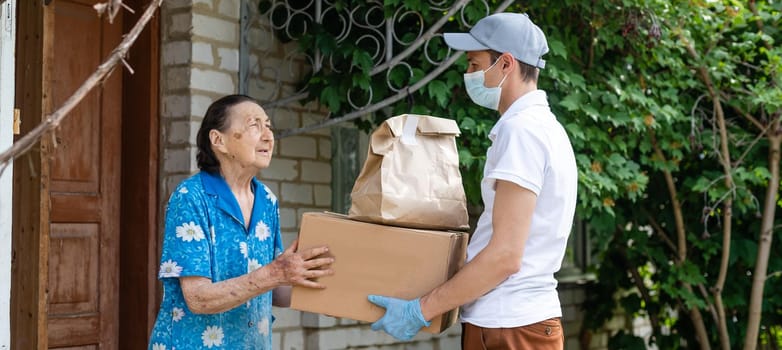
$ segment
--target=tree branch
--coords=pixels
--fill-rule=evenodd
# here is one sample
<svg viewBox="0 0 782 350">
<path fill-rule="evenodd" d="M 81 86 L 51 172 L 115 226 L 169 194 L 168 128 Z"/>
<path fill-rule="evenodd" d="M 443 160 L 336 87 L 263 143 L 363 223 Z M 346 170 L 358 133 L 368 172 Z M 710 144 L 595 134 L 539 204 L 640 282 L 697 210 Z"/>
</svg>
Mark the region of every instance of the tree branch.
<svg viewBox="0 0 782 350">
<path fill-rule="evenodd" d="M 663 168 L 663 173 L 673 208 L 674 219 L 675 221 L 677 241 L 677 247 L 676 252 L 679 265 L 687 259 L 687 249 L 686 232 L 680 203 L 678 199 L 678 195 L 671 172 L 667 169 Z M 650 129 L 649 133 L 655 154 L 664 164 L 668 161 L 662 152 L 657 141 L 654 130 Z"/>
<path fill-rule="evenodd" d="M 46 133 L 58 127 L 65 118 L 80 102 L 85 96 L 109 75 L 117 64 L 123 60 L 128 51 L 152 17 L 163 0 L 153 0 L 135 25 L 116 48 L 112 52 L 108 59 L 101 63 L 97 68 L 71 96 L 54 112 L 46 116 L 42 123 L 26 134 L 0 155 L 0 175 L 4 172 L 10 162 L 31 149 L 40 139 Z"/>
<path fill-rule="evenodd" d="M 669 169 L 663 168 L 663 172 L 668 190 L 672 203 L 677 236 L 677 260 L 675 260 L 677 266 L 681 266 L 687 258 L 687 250 L 686 231 L 683 218 L 682 211 L 673 177 Z M 688 310 L 696 332 L 696 337 L 698 340 L 701 350 L 710 350 L 710 345 L 708 339 L 708 335 L 700 310 L 694 306 Z M 667 161 L 659 146 L 653 129 L 649 129 L 652 144 L 656 156 L 665 163 Z M 687 283 L 682 283 L 685 289 L 692 293 L 692 286 Z"/>
<path fill-rule="evenodd" d="M 719 316 L 719 336 L 722 349 L 730 349 L 730 343 L 725 314 L 721 294 L 726 280 L 729 261 L 732 229 L 732 210 L 733 198 L 729 195 L 723 203 L 723 219 L 722 226 L 723 230 L 722 251 L 717 281 L 712 291 Z M 695 68 L 699 73 L 700 78 L 706 87 L 711 98 L 719 132 L 720 142 L 719 159 L 725 175 L 725 187 L 731 191 L 734 186 L 730 153 L 728 145 L 727 127 L 719 93 L 708 72 L 707 66 L 699 65 Z M 696 62 L 700 61 L 699 56 L 691 42 L 680 31 L 679 36 L 687 52 Z"/>
</svg>

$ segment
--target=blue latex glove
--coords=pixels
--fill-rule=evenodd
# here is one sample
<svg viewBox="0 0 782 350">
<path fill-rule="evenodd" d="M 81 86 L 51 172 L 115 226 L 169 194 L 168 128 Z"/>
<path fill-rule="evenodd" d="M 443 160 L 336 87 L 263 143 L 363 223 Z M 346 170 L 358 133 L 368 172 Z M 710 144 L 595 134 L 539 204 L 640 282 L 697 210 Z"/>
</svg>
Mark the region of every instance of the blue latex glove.
<svg viewBox="0 0 782 350">
<path fill-rule="evenodd" d="M 406 300 L 376 295 L 369 295 L 368 300 L 376 305 L 386 309 L 386 314 L 371 325 L 371 329 L 375 331 L 382 330 L 396 338 L 404 341 L 412 339 L 422 327 L 428 326 L 431 324 L 425 320 L 422 314 L 419 298 L 412 300 Z"/>
</svg>

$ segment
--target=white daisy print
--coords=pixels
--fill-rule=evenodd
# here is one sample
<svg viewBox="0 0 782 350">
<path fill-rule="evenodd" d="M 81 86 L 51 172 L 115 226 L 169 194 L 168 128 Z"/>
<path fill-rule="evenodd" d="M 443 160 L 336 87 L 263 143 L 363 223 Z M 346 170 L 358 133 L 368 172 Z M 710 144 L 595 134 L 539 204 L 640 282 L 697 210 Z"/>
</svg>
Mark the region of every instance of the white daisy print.
<svg viewBox="0 0 782 350">
<path fill-rule="evenodd" d="M 270 230 L 268 226 L 262 221 L 259 221 L 255 229 L 255 235 L 260 241 L 264 241 L 268 238 L 270 237 Z"/>
<path fill-rule="evenodd" d="M 172 261 L 174 260 L 169 259 L 161 264 L 160 268 L 159 277 L 179 277 L 184 267 L 178 266 L 177 262 Z"/>
<path fill-rule="evenodd" d="M 259 260 L 254 259 L 250 259 L 248 262 L 248 272 L 251 272 L 261 267 L 261 266 L 258 261 Z"/>
<path fill-rule="evenodd" d="M 241 254 L 242 254 L 244 258 L 248 258 L 248 247 L 246 242 L 240 242 L 239 246 Z"/>
<path fill-rule="evenodd" d="M 177 322 L 181 320 L 185 315 L 184 310 L 181 308 L 174 307 L 172 311 L 172 318 L 174 322 Z"/>
<path fill-rule="evenodd" d="M 215 240 L 215 231 L 214 226 L 210 226 L 210 231 L 212 242 L 216 241 Z"/>
<path fill-rule="evenodd" d="M 176 227 L 176 236 L 180 238 L 184 241 L 189 242 L 193 240 L 198 241 L 205 238 L 204 232 L 200 226 L 191 221 L 190 223 L 184 223 L 183 225 Z"/>
<path fill-rule="evenodd" d="M 166 350 L 166 346 L 164 344 L 156 343 L 152 345 L 152 350 Z"/>
<path fill-rule="evenodd" d="M 187 188 L 186 187 L 182 187 L 178 192 L 182 194 L 187 194 L 189 192 Z"/>
<path fill-rule="evenodd" d="M 277 202 L 277 198 L 276 197 L 268 187 L 264 186 L 267 193 L 266 198 L 270 200 L 272 203 L 276 203 Z"/>
<path fill-rule="evenodd" d="M 214 346 L 222 346 L 222 341 L 224 336 L 222 328 L 217 326 L 208 326 L 202 334 L 203 345 L 211 349 Z"/>
<path fill-rule="evenodd" d="M 258 324 L 258 330 L 260 334 L 264 336 L 268 336 L 269 330 L 269 320 L 266 318 L 265 318 L 260 322 Z"/>
</svg>

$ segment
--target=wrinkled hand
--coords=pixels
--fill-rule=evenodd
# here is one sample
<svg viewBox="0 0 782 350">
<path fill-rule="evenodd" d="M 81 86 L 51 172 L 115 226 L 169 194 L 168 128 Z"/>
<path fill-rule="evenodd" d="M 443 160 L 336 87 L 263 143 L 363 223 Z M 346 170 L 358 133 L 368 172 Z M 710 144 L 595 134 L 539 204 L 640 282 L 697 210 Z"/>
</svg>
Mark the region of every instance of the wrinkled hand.
<svg viewBox="0 0 782 350">
<path fill-rule="evenodd" d="M 279 278 L 284 285 L 296 285 L 313 288 L 325 288 L 325 286 L 312 280 L 316 278 L 331 275 L 335 272 L 329 266 L 334 262 L 334 258 L 322 256 L 328 252 L 328 247 L 317 247 L 297 252 L 298 244 L 297 240 L 272 262 L 273 273 Z"/>
<path fill-rule="evenodd" d="M 376 305 L 385 308 L 386 312 L 383 317 L 371 325 L 371 329 L 375 331 L 382 330 L 396 338 L 404 341 L 412 339 L 422 327 L 428 326 L 431 324 L 425 320 L 422 314 L 419 298 L 412 300 L 406 300 L 376 295 L 369 295 L 368 300 Z"/>
</svg>

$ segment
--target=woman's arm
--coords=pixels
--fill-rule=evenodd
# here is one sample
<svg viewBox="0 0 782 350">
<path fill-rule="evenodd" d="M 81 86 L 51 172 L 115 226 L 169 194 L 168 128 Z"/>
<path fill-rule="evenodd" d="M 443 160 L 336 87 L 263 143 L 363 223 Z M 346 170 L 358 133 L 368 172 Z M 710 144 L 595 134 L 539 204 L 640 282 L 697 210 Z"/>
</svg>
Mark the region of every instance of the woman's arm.
<svg viewBox="0 0 782 350">
<path fill-rule="evenodd" d="M 317 257 L 329 251 L 327 247 L 312 248 L 301 252 L 296 252 L 297 240 L 282 254 L 269 264 L 244 275 L 223 281 L 214 283 L 208 278 L 196 276 L 181 277 L 180 281 L 183 294 L 190 310 L 195 313 L 208 314 L 223 312 L 231 309 L 258 295 L 282 286 L 298 285 L 311 288 L 325 288 L 322 284 L 309 280 L 315 278 L 333 274 L 333 270 L 327 267 L 335 260 L 329 257 L 325 258 Z"/>
</svg>

